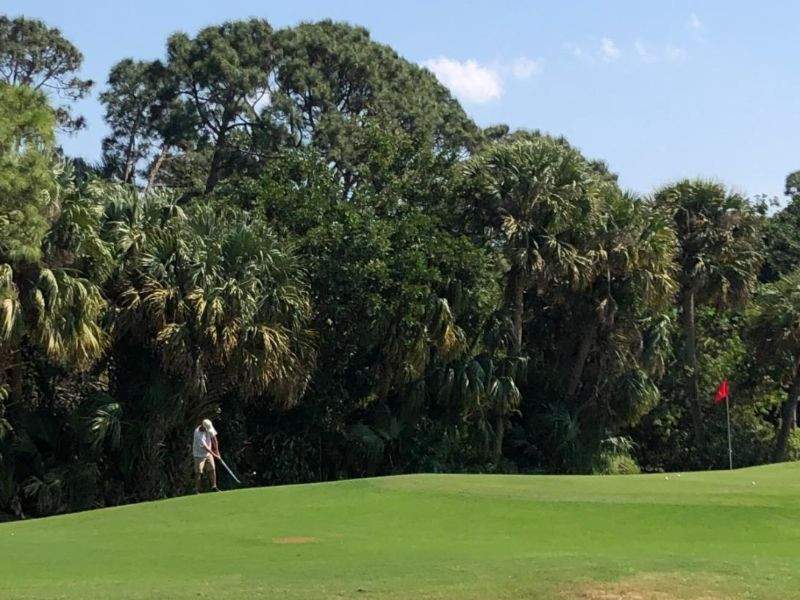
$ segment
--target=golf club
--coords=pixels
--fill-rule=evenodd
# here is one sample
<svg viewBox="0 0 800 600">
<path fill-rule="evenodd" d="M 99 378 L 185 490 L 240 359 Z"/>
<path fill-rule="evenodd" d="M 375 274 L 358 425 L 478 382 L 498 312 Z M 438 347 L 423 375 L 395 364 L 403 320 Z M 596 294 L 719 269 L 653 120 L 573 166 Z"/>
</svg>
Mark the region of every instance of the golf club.
<svg viewBox="0 0 800 600">
<path fill-rule="evenodd" d="M 241 484 L 241 482 L 228 466 L 225 462 L 221 457 L 221 455 L 216 455 L 216 457 L 225 469 L 236 482 L 237 484 Z"/>
</svg>

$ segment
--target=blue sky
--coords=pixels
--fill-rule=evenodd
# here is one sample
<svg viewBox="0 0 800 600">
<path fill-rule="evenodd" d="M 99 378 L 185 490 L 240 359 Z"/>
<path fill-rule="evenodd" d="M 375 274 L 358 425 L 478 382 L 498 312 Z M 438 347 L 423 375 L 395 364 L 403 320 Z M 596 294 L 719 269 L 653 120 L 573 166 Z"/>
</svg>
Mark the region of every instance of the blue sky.
<svg viewBox="0 0 800 600">
<path fill-rule="evenodd" d="M 5 14 L 38 17 L 59 28 L 85 53 L 84 75 L 98 81 L 94 96 L 78 107 L 90 122 L 87 130 L 63 142 L 67 152 L 96 160 L 104 130 L 102 111 L 96 99 L 111 65 L 125 57 L 151 59 L 163 56 L 165 37 L 177 30 L 193 32 L 206 25 L 251 16 L 267 18 L 276 28 L 327 17 L 367 26 L 375 40 L 389 44 L 409 60 L 427 65 L 461 100 L 467 112 L 482 126 L 503 121 L 514 127 L 537 128 L 567 137 L 589 157 L 606 159 L 625 187 L 642 193 L 683 176 L 700 176 L 718 179 L 746 194 L 781 195 L 785 174 L 800 167 L 800 39 L 796 26 L 800 19 L 800 2 L 784 0 L 759 3 L 734 0 L 519 2 L 496 0 L 490 2 L 264 1 L 107 0 L 1 0 L 0 8 Z"/>
</svg>

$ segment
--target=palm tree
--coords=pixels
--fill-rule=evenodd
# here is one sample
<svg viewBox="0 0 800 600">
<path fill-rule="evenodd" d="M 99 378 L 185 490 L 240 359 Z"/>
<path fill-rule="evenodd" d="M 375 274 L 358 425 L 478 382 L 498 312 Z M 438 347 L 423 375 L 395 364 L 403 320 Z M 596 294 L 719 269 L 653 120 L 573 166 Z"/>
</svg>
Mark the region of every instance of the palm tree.
<svg viewBox="0 0 800 600">
<path fill-rule="evenodd" d="M 50 414 L 33 417 L 40 426 L 30 427 L 23 382 L 43 362 L 75 374 L 88 370 L 105 353 L 107 336 L 102 328 L 101 319 L 107 308 L 96 280 L 85 276 L 84 262 L 90 259 L 100 272 L 106 267 L 101 261 L 108 256 L 104 245 L 97 239 L 96 218 L 99 208 L 72 190 L 61 199 L 61 213 L 52 224 L 43 242 L 41 259 L 35 262 L 23 261 L 0 264 L 0 403 L 0 440 L 13 428 L 8 452 L 3 452 L 3 468 L 10 472 L 34 469 L 38 471 L 17 487 L 12 478 L 7 503 L 16 514 L 22 515 L 21 495 L 35 498 L 40 515 L 67 507 L 61 496 L 63 489 L 74 489 L 80 479 L 91 475 L 94 465 L 77 459 L 69 452 L 46 451 L 42 448 L 72 449 L 62 415 Z M 27 432 L 36 431 L 59 431 L 58 440 L 30 439 Z M 49 419 L 59 425 L 53 427 L 41 426 Z M 2 401 L 9 394 L 11 401 L 6 407 Z M 89 258 L 88 250 L 96 253 L 94 260 Z M 7 377 L 10 384 L 6 391 L 3 384 Z"/>
<path fill-rule="evenodd" d="M 484 151 L 467 162 L 464 169 L 465 187 L 463 194 L 467 211 L 488 238 L 489 243 L 500 250 L 508 265 L 505 287 L 506 306 L 512 316 L 513 330 L 511 356 L 522 360 L 526 292 L 533 287 L 539 294 L 553 285 L 581 289 L 590 280 L 594 267 L 592 254 L 585 252 L 581 242 L 595 226 L 599 216 L 596 209 L 604 182 L 581 155 L 562 140 L 537 135 L 524 137 L 515 141 L 490 144 Z M 497 415 L 495 434 L 498 440 L 497 448 L 501 449 L 507 415 L 501 410 Z M 504 402 L 497 406 L 510 408 L 513 404 Z"/>
<path fill-rule="evenodd" d="M 651 318 L 662 313 L 670 306 L 676 288 L 673 263 L 675 248 L 674 234 L 668 221 L 630 194 L 623 193 L 615 186 L 606 186 L 602 195 L 604 217 L 591 238 L 584 242 L 593 258 L 594 276 L 583 292 L 559 299 L 555 303 L 570 305 L 570 315 L 565 317 L 568 331 L 574 323 L 580 323 L 580 336 L 566 388 L 566 398 L 573 401 L 580 388 L 584 370 L 591 352 L 597 347 L 598 337 L 604 335 L 613 341 L 614 352 L 626 347 L 641 347 L 644 324 Z"/>
<path fill-rule="evenodd" d="M 478 327 L 472 340 L 466 340 L 466 334 L 458 328 L 456 351 L 443 351 L 440 345 L 444 338 L 438 341 L 436 359 L 423 380 L 416 381 L 411 394 L 427 392 L 431 395 L 433 404 L 444 414 L 443 420 L 457 428 L 465 422 L 483 434 L 481 446 L 488 447 L 492 426 L 495 432 L 494 443 L 490 455 L 496 466 L 502 455 L 503 437 L 496 433 L 507 428 L 509 418 L 518 412 L 522 395 L 518 385 L 524 382 L 527 368 L 527 359 L 511 352 L 514 346 L 513 326 L 502 311 L 497 311 Z M 448 310 L 448 323 L 451 318 Z"/>
<path fill-rule="evenodd" d="M 32 415 L 24 385 L 32 380 L 44 366 L 50 372 L 68 372 L 77 380 L 105 353 L 107 337 L 100 324 L 107 307 L 99 286 L 110 267 L 111 252 L 100 236 L 101 204 L 75 185 L 70 164 L 60 165 L 53 148 L 55 117 L 43 97 L 23 87 L 13 88 L 0 84 L 0 281 L 0 440 L 3 444 L 2 468 L 9 476 L 3 481 L 2 503 L 19 516 L 23 516 L 23 497 L 35 498 L 40 514 L 64 508 L 63 490 L 77 491 L 78 480 L 90 478 L 94 466 L 76 457 L 63 414 Z M 47 402 L 56 403 L 63 389 L 47 393 Z M 21 472 L 29 475 L 23 483 L 16 479 Z"/>
<path fill-rule="evenodd" d="M 544 136 L 508 143 L 495 143 L 467 163 L 464 170 L 466 179 L 465 198 L 467 209 L 487 233 L 491 242 L 499 246 L 509 265 L 506 287 L 507 301 L 512 310 L 517 350 L 521 349 L 525 292 L 533 285 L 538 291 L 555 282 L 581 287 L 589 277 L 590 258 L 579 251 L 579 241 L 597 217 L 596 204 L 602 187 L 587 161 L 576 151 L 562 141 Z"/>
<path fill-rule="evenodd" d="M 90 262 L 98 273 L 106 267 L 110 254 L 99 236 L 99 205 L 75 188 L 70 171 L 55 162 L 53 147 L 54 114 L 42 96 L 29 90 L 0 85 L 0 190 L 4 198 L 0 213 L 0 389 L 10 379 L 12 397 L 21 397 L 23 364 L 20 352 L 25 345 L 40 350 L 48 360 L 84 370 L 103 353 L 106 339 L 98 321 L 105 310 L 105 301 L 86 267 Z"/>
<path fill-rule="evenodd" d="M 258 400 L 280 408 L 296 404 L 306 388 L 315 359 L 314 338 L 310 329 L 311 307 L 305 275 L 291 243 L 278 236 L 262 221 L 239 210 L 198 201 L 185 208 L 176 203 L 177 195 L 158 190 L 142 194 L 129 186 L 105 186 L 107 201 L 103 232 L 118 254 L 118 268 L 108 280 L 107 293 L 114 306 L 113 323 L 112 390 L 119 403 L 112 413 L 125 416 L 121 434 L 126 440 L 125 446 L 139 449 L 130 458 L 125 477 L 135 497 L 152 498 L 182 489 L 180 444 L 188 423 L 228 403 L 245 403 Z"/>
<path fill-rule="evenodd" d="M 679 301 L 684 342 L 683 347 L 683 362 L 687 375 L 687 399 L 692 419 L 695 442 L 699 448 L 705 444 L 705 432 L 702 417 L 699 384 L 700 371 L 695 320 L 696 309 L 699 304 L 711 304 L 721 307 L 742 306 L 754 288 L 761 261 L 760 217 L 751 205 L 740 195 L 728 192 L 721 184 L 700 180 L 685 180 L 662 189 L 655 194 L 654 201 L 655 207 L 672 215 L 678 243 L 677 261 L 679 286 Z"/>
<path fill-rule="evenodd" d="M 109 223 L 110 236 L 127 255 L 117 303 L 117 336 L 135 335 L 157 353 L 165 369 L 179 377 L 186 392 L 198 403 L 232 390 L 248 399 L 265 393 L 285 407 L 301 397 L 315 356 L 308 324 L 311 312 L 305 277 L 291 246 L 276 236 L 267 226 L 236 210 L 198 204 L 184 213 L 168 197 L 155 195 L 144 200 L 131 195 L 128 207 L 115 211 L 128 219 Z"/>
<path fill-rule="evenodd" d="M 762 286 L 758 291 L 748 317 L 748 335 L 755 349 L 759 365 L 771 374 L 774 380 L 780 382 L 786 393 L 786 398 L 782 405 L 780 427 L 776 435 L 773 456 L 775 462 L 785 460 L 790 433 L 796 428 L 798 402 L 800 398 L 800 271 L 796 270 L 784 276 L 774 283 Z"/>
<path fill-rule="evenodd" d="M 663 373 L 669 350 L 670 312 L 676 286 L 674 279 L 674 234 L 669 220 L 632 195 L 623 193 L 614 184 L 604 187 L 598 199 L 599 219 L 581 242 L 581 252 L 592 260 L 591 277 L 582 290 L 554 284 L 530 300 L 532 308 L 527 331 L 536 332 L 527 343 L 532 363 L 547 366 L 534 372 L 528 390 L 528 404 L 534 406 L 538 424 L 552 431 L 545 446 L 540 446 L 541 458 L 557 468 L 580 472 L 591 468 L 593 454 L 604 437 L 618 434 L 621 428 L 633 425 L 657 403 L 659 396 L 656 383 Z"/>
</svg>

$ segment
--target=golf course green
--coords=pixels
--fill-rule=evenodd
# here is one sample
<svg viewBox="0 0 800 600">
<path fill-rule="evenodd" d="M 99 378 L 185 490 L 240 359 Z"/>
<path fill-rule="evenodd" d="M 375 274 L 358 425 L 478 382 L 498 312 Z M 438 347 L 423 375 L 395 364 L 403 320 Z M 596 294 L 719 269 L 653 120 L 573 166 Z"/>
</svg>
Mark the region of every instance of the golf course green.
<svg viewBox="0 0 800 600">
<path fill-rule="evenodd" d="M 416 475 L 221 492 L 0 525 L 0 597 L 5 598 L 500 598 L 670 599 L 800 598 L 800 464 L 782 464 L 734 471 L 630 476 L 552 476 Z"/>
</svg>

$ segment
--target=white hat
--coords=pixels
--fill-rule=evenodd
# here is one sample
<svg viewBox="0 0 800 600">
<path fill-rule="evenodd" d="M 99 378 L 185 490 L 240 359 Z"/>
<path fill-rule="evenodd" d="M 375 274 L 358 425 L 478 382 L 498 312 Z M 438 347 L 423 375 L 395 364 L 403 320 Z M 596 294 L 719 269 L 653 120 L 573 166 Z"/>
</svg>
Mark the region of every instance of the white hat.
<svg viewBox="0 0 800 600">
<path fill-rule="evenodd" d="M 214 428 L 212 422 L 208 419 L 204 419 L 202 422 L 203 428 L 209 433 L 214 436 L 216 436 L 217 432 Z"/>
</svg>

